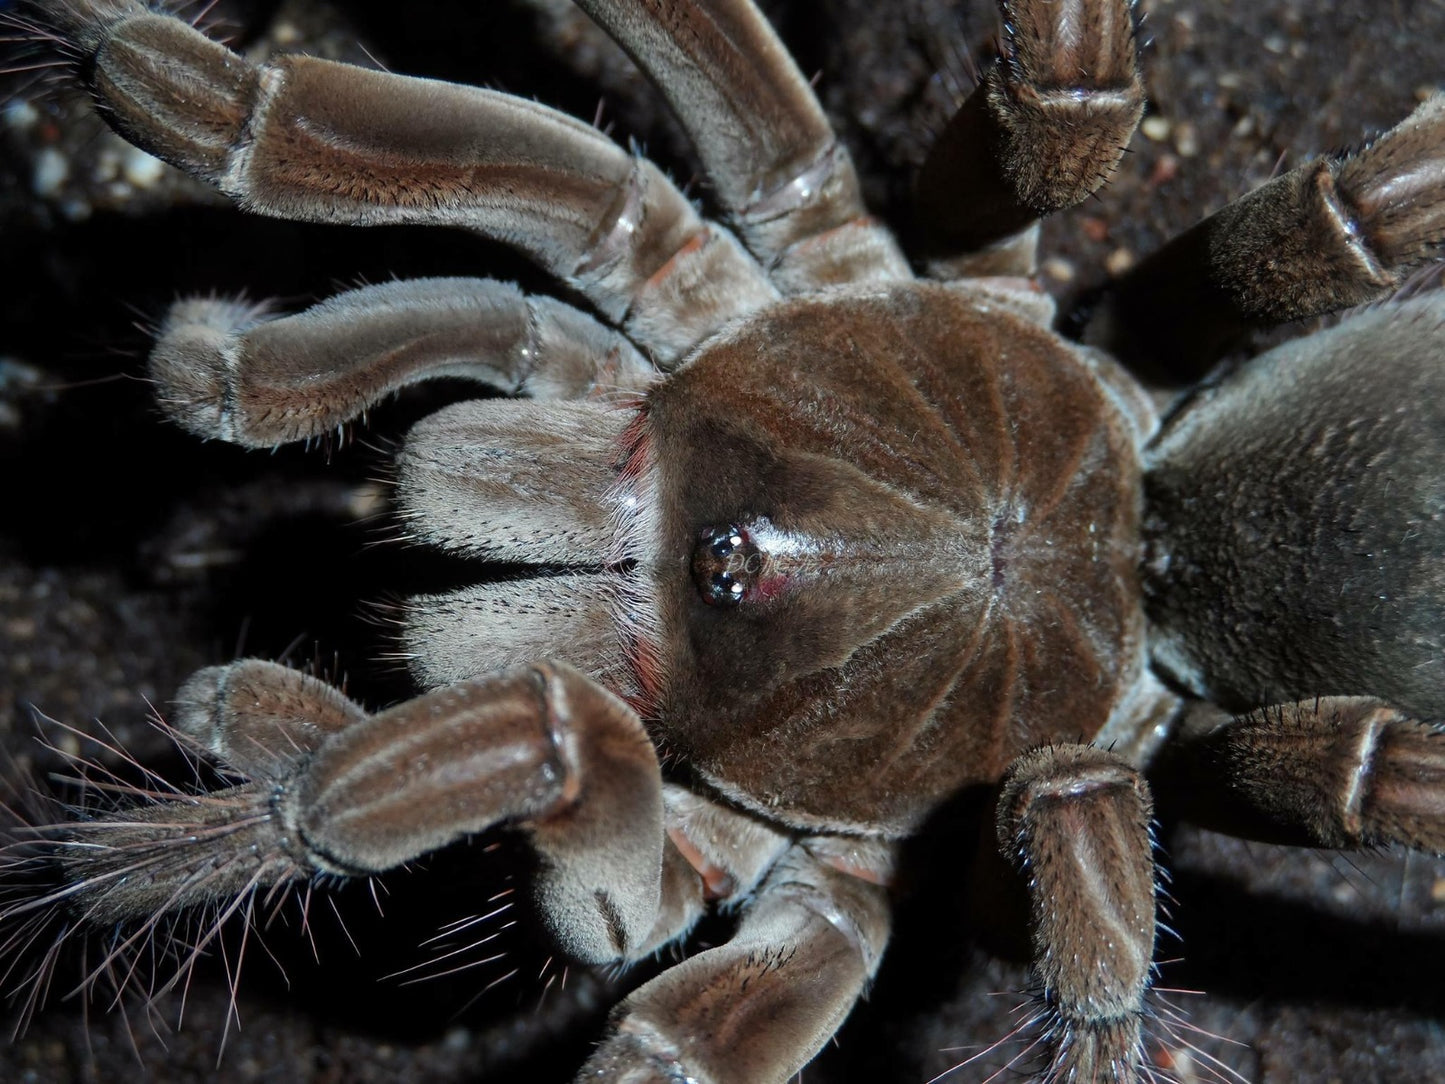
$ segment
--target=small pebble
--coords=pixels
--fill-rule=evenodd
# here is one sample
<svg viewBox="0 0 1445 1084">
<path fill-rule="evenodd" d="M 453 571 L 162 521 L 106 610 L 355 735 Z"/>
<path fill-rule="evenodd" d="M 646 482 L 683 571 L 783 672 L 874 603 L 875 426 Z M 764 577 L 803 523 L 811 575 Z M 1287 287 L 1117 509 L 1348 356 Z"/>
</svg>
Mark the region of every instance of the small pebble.
<svg viewBox="0 0 1445 1084">
<path fill-rule="evenodd" d="M 1167 117 L 1156 115 L 1145 117 L 1139 128 L 1145 136 L 1152 141 L 1159 142 L 1166 141 L 1169 137 L 1173 126 Z"/>
<path fill-rule="evenodd" d="M 22 100 L 16 100 L 6 104 L 3 109 L 4 122 L 8 127 L 20 130 L 31 128 L 39 121 L 40 114 L 30 102 Z"/>
<path fill-rule="evenodd" d="M 1156 187 L 1167 183 L 1177 177 L 1180 169 L 1180 159 L 1173 154 L 1166 153 L 1160 156 L 1150 174 L 1148 181 L 1150 185 Z"/>
<path fill-rule="evenodd" d="M 37 628 L 34 618 L 17 618 L 7 622 L 5 629 L 7 637 L 16 641 L 33 639 L 36 634 Z"/>
<path fill-rule="evenodd" d="M 119 148 L 107 145 L 97 156 L 94 169 L 94 180 L 102 183 L 114 180 L 120 172 L 121 164 Z"/>
<path fill-rule="evenodd" d="M 69 160 L 62 152 L 54 148 L 44 148 L 36 156 L 32 180 L 32 190 L 37 197 L 48 199 L 57 195 L 69 178 L 70 172 Z"/>
<path fill-rule="evenodd" d="M 1060 257 L 1050 257 L 1043 261 L 1042 270 L 1046 276 L 1058 283 L 1067 283 L 1073 281 L 1076 273 L 1073 264 L 1069 261 Z"/>
<path fill-rule="evenodd" d="M 151 187 L 160 179 L 164 172 L 165 164 L 153 156 L 132 146 L 128 151 L 123 163 L 122 170 L 125 178 L 134 188 L 143 189 Z"/>
<path fill-rule="evenodd" d="M 1092 242 L 1101 243 L 1108 238 L 1109 226 L 1106 220 L 1098 216 L 1087 215 L 1080 218 L 1080 225 L 1086 237 Z"/>
<path fill-rule="evenodd" d="M 1131 249 L 1120 247 L 1111 252 L 1105 259 L 1105 268 L 1111 276 L 1119 276 L 1131 268 L 1135 262 L 1135 257 Z"/>
<path fill-rule="evenodd" d="M 1186 158 L 1193 157 L 1199 153 L 1200 143 L 1197 129 L 1192 123 L 1182 122 L 1174 129 L 1174 147 L 1179 155 Z"/>
</svg>

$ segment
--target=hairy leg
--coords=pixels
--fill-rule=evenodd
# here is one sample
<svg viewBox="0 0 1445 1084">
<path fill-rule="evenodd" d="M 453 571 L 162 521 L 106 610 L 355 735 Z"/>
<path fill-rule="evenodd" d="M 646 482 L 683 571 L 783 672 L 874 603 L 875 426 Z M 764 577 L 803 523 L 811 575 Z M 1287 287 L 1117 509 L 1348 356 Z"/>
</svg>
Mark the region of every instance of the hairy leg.
<svg viewBox="0 0 1445 1084">
<path fill-rule="evenodd" d="M 255 66 L 174 18 L 150 12 L 137 0 L 54 0 L 44 8 L 76 45 L 87 79 L 108 119 L 127 139 L 223 190 L 250 211 L 283 218 L 362 225 L 409 222 L 460 227 L 515 246 L 582 295 L 665 363 L 728 320 L 768 303 L 777 293 L 731 234 L 702 220 L 687 199 L 650 162 L 629 154 L 593 128 L 535 103 L 484 90 L 376 72 L 298 55 Z"/>
<path fill-rule="evenodd" d="M 1086 330 L 1087 339 L 1171 382 L 1186 383 L 1198 377 L 1246 331 L 1355 306 L 1387 297 L 1400 287 L 1411 270 L 1445 252 L 1445 95 L 1436 95 L 1419 106 L 1408 118 L 1357 153 L 1316 159 L 1280 176 L 1224 207 L 1137 265 L 1108 291 Z"/>
<path fill-rule="evenodd" d="M 160 404 L 175 421 L 196 435 L 256 448 L 321 437 L 352 420 L 400 388 L 429 378 L 456 377 L 475 380 L 507 392 L 549 398 L 573 398 L 641 391 L 657 374 L 626 338 L 558 300 L 527 296 L 510 284 L 484 279 L 420 279 L 370 286 L 342 293 L 293 316 L 271 316 L 260 306 L 197 298 L 174 304 L 162 327 L 149 361 Z"/>
<path fill-rule="evenodd" d="M 1412 717 L 1383 701 L 1366 697 L 1326 697 L 1268 707 L 1231 721 L 1189 744 L 1177 755 L 1189 816 L 1249 836 L 1265 836 L 1273 841 L 1332 848 L 1378 847 L 1396 844 L 1445 855 L 1445 730 Z"/>
<path fill-rule="evenodd" d="M 665 840 L 660 773 L 653 747 L 633 711 L 565 664 L 543 664 L 441 689 L 370 716 L 322 683 L 274 664 L 247 660 L 199 672 L 182 690 L 177 727 L 254 778 L 228 790 L 163 801 L 89 821 L 40 829 L 44 856 L 60 864 L 69 883 L 49 897 L 28 902 L 27 911 L 63 903 L 85 926 L 137 919 L 148 931 L 163 914 L 319 874 L 356 876 L 388 870 L 496 823 L 514 823 L 526 831 L 545 860 L 538 890 L 547 919 L 565 949 L 581 960 L 616 960 L 649 943 L 660 914 Z"/>
<path fill-rule="evenodd" d="M 930 271 L 941 277 L 1033 273 L 1037 219 L 1081 202 L 1102 185 L 1113 172 L 1143 112 L 1143 87 L 1138 65 L 1132 0 L 999 0 L 1004 29 L 1001 60 L 961 107 L 933 147 L 917 181 L 918 210 L 930 240 Z"/>
<path fill-rule="evenodd" d="M 784 291 L 801 291 L 832 283 L 907 278 L 909 267 L 888 231 L 867 217 L 850 157 L 834 134 L 807 82 L 751 0 L 711 0 L 682 4 L 653 0 L 625 3 L 615 0 L 579 0 L 579 5 L 617 40 L 664 93 L 699 152 L 716 196 L 745 243 Z"/>
<path fill-rule="evenodd" d="M 1131 1083 L 1138 1079 L 1142 1055 L 1142 1024 L 1155 940 L 1155 895 L 1150 824 L 1152 804 L 1146 783 L 1121 756 L 1094 747 L 1062 745 L 1038 749 L 1017 759 L 1006 774 L 998 806 L 998 837 L 1001 850 L 1028 878 L 1032 915 L 1033 961 L 1049 1015 L 1047 1080 Z"/>
<path fill-rule="evenodd" d="M 781 1084 L 803 1068 L 842 1023 L 875 970 L 889 933 L 887 894 L 883 887 L 828 867 L 803 844 L 783 856 L 759 888 L 735 935 L 726 944 L 695 955 L 632 993 L 614 1012 L 615 1033 L 585 1066 L 578 1079 L 657 1084 L 686 1080 L 704 1084 Z"/>
</svg>

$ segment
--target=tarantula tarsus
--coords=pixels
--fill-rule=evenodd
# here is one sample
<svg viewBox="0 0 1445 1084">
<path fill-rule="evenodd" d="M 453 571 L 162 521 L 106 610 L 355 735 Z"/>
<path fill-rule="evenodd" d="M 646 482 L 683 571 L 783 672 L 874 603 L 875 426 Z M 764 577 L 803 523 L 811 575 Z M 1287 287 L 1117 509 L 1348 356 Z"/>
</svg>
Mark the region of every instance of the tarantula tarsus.
<svg viewBox="0 0 1445 1084">
<path fill-rule="evenodd" d="M 1438 851 L 1439 578 L 1440 300 L 1395 304 L 1268 353 L 1160 424 L 1151 396 L 1103 348 L 1142 368 L 1199 367 L 1241 329 L 1383 298 L 1445 237 L 1445 100 L 1435 97 L 1360 155 L 1301 166 L 1210 218 L 1127 277 L 1096 308 L 1077 345 L 1050 332 L 1054 311 L 1032 282 L 1038 218 L 1092 193 L 1115 164 L 1143 108 L 1127 0 L 1006 1 L 1004 59 L 960 109 L 918 180 L 933 229 L 917 278 L 888 232 L 866 216 L 848 159 L 783 49 L 749 3 L 580 3 L 653 76 L 694 142 L 730 229 L 704 220 L 657 169 L 586 126 L 514 97 L 289 57 L 259 67 L 131 0 L 58 1 L 47 9 L 121 133 L 264 214 L 358 224 L 403 221 L 455 225 L 516 244 L 605 318 L 489 280 L 422 280 L 361 288 L 284 319 L 213 300 L 181 303 L 163 327 L 151 365 L 171 417 L 200 435 L 260 448 L 326 434 L 404 384 L 459 375 L 532 397 L 449 406 L 418 425 L 397 457 L 401 514 L 416 537 L 449 551 L 530 566 L 532 575 L 414 601 L 406 632 L 427 694 L 373 716 L 319 681 L 256 659 L 201 671 L 180 691 L 176 725 L 248 783 L 44 832 L 46 856 L 70 882 L 53 898 L 90 926 L 149 916 L 291 880 L 382 871 L 501 821 L 524 828 L 541 856 L 539 906 L 565 950 L 584 961 L 634 960 L 684 936 L 714 899 L 743 901 L 735 938 L 673 967 L 625 1000 L 587 1078 L 781 1080 L 807 1062 L 847 1014 L 884 951 L 895 848 L 943 802 L 969 790 L 995 793 L 1000 847 L 1029 876 L 1035 961 L 1051 1023 L 1047 1074 L 1060 1079 L 1133 1079 L 1146 1073 L 1140 1031 L 1156 933 L 1149 793 L 1140 773 L 1166 742 L 1200 805 L 1311 843 L 1353 847 L 1389 840 Z"/>
</svg>

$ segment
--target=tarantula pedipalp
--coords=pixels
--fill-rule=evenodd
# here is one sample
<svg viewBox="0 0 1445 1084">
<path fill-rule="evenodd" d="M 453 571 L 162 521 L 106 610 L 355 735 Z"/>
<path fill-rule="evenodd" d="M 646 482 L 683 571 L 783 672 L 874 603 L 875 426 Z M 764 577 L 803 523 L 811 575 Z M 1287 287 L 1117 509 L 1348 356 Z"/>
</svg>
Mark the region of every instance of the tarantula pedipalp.
<svg viewBox="0 0 1445 1084">
<path fill-rule="evenodd" d="M 537 395 L 648 386 L 642 408 L 467 403 L 420 426 L 401 457 L 403 506 L 424 538 L 464 551 L 576 569 L 419 603 L 413 626 L 423 678 L 454 688 L 369 719 L 317 684 L 257 662 L 202 673 L 187 688 L 181 722 L 257 783 L 218 802 L 222 870 L 197 874 L 218 852 L 178 859 L 171 837 L 195 809 L 161 806 L 135 838 L 105 820 L 57 843 L 91 919 L 155 910 L 278 877 L 381 868 L 501 816 L 528 821 L 552 867 L 543 905 L 574 953 L 633 955 L 687 927 L 705 893 L 761 891 L 735 943 L 692 960 L 635 996 L 604 1061 L 679 1057 L 695 1074 L 755 1079 L 787 1073 L 828 1035 L 882 947 L 880 895 L 850 873 L 884 876 L 886 848 L 947 794 L 995 782 L 1015 753 L 1080 733 L 1126 744 L 1175 705 L 1147 672 L 1136 568 L 1141 446 L 1150 427 L 1148 406 L 1111 364 L 1036 327 L 1048 315 L 1028 286 L 1005 279 L 915 283 L 849 192 L 850 174 L 774 45 L 750 41 L 769 77 L 738 85 L 736 69 L 705 54 L 678 107 L 751 251 L 774 270 L 770 285 L 718 230 L 697 221 L 660 179 L 586 130 L 509 100 L 352 74 L 340 101 L 315 63 L 283 61 L 262 78 L 178 26 L 126 14 L 103 29 L 80 29 L 127 130 L 274 212 L 453 218 L 527 246 L 659 357 L 688 357 L 660 384 L 625 341 L 566 308 L 489 283 L 416 283 L 358 291 L 297 317 L 245 328 L 228 307 L 194 303 L 173 314 L 156 359 L 174 414 L 201 433 L 263 445 L 316 433 L 415 375 L 479 371 Z M 1421 305 L 1310 343 L 1317 357 L 1287 359 L 1303 391 L 1244 376 L 1155 450 L 1154 587 L 1174 671 L 1237 702 L 1263 704 L 1319 692 L 1379 692 L 1434 718 L 1429 691 L 1402 687 L 1385 664 L 1333 660 L 1326 690 L 1297 650 L 1341 646 L 1308 630 L 1263 629 L 1248 644 L 1273 666 L 1261 688 L 1250 657 L 1212 643 L 1214 587 L 1229 583 L 1248 539 L 1209 537 L 1215 516 L 1183 505 L 1210 438 L 1245 522 L 1275 513 L 1283 530 L 1327 521 L 1292 497 L 1333 498 L 1357 481 L 1336 474 L 1355 455 L 1326 455 L 1280 496 L 1279 469 L 1298 447 L 1276 435 L 1306 416 L 1327 436 L 1347 407 L 1353 445 L 1422 489 L 1403 516 L 1433 507 L 1433 374 L 1421 371 L 1435 310 Z M 1153 925 L 1143 797 L 1128 764 L 1083 746 L 1017 758 L 1011 784 L 1035 872 L 1040 959 L 1108 951 L 1086 914 L 1124 912 L 1129 938 L 1106 962 L 1117 988 L 1093 988 L 1090 968 L 1042 972 L 1061 1024 L 1058 1071 L 1100 1043 L 1103 1065 L 1133 1066 Z M 976 257 L 980 222 L 951 223 L 932 264 L 940 273 L 1029 269 L 1039 179 L 1015 151 L 1000 175 L 957 179 L 1005 242 Z M 1347 237 L 1347 267 L 1330 300 L 1386 288 L 1415 244 L 1436 241 L 1428 198 L 1403 202 L 1405 237 L 1358 213 L 1376 252 Z M 228 94 L 261 96 L 244 130 L 214 131 L 221 107 L 150 133 L 156 117 L 195 101 L 167 95 L 147 26 Z M 475 680 L 494 665 L 546 656 L 572 661 L 630 703 L 697 774 L 698 794 L 669 788 L 662 812 L 634 714 L 571 670 Z M 1409 174 L 1392 152 L 1429 176 L 1439 145 L 1430 108 L 1341 174 L 1351 202 Z M 996 122 L 997 101 L 1034 92 L 1052 38 L 1030 39 L 1024 4 L 1013 6 L 1016 59 L 966 111 L 947 148 Z M 1122 5 L 1083 5 L 1127 64 L 1075 104 L 1115 106 L 1114 147 L 1138 115 L 1132 43 Z M 688 1000 L 706 969 L 799 1012 L 800 1041 L 774 1003 L 753 1001 L 739 1011 L 772 1014 L 775 1028 L 741 1049 L 718 1020 L 730 1003 Z M 1235 243 L 1293 211 L 1308 218 L 1330 179 L 1304 171 L 1209 228 Z M 1274 620 L 1297 619 L 1290 602 L 1320 594 L 1316 560 L 1256 565 L 1234 613 L 1274 596 Z M 815 126 L 761 166 L 696 122 L 733 112 L 770 134 Z M 1417 383 L 1407 441 L 1368 425 L 1397 402 L 1361 403 L 1376 362 Z M 1121 874 L 1101 898 L 1054 861 L 1073 821 L 1094 848 L 1086 867 Z M 1223 434 L 1259 400 L 1280 415 L 1246 465 Z M 1246 304 L 1275 300 L 1258 264 L 1208 270 Z M 656 71 L 674 41 L 646 22 L 615 28 Z M 514 176 L 537 161 L 501 208 L 473 181 L 486 165 Z M 411 93 L 453 106 L 435 131 L 415 140 Z M 149 882 L 106 887 L 152 845 L 168 857 Z M 1423 594 L 1433 546 L 1390 569 Z M 463 130 L 481 112 L 516 141 L 483 147 Z M 797 945 L 788 967 L 753 975 L 756 948 Z M 1114 309 L 1126 314 L 1158 280 L 1143 274 L 1118 293 Z M 1198 273 L 1187 245 L 1163 259 L 1172 283 Z M 705 12 L 763 34 L 747 10 L 719 4 Z M 1296 568 L 1317 578 L 1280 599 L 1276 574 Z M 829 990 L 827 1006 L 789 1001 L 805 979 Z M 1261 734 L 1236 726 L 1216 742 L 1253 751 Z M 77 858 L 86 839 L 116 847 L 116 860 Z M 1376 501 L 1366 531 L 1399 537 Z M 1280 276 L 1324 274 L 1307 251 Z M 792 105 L 768 118 L 770 81 Z M 578 766 L 570 784 L 554 778 L 557 756 Z M 725 100 L 702 109 L 686 95 L 711 90 Z M 823 292 L 836 277 L 884 282 Z M 1230 778 L 1246 788 L 1253 773 L 1247 756 Z M 1438 623 L 1414 600 L 1427 639 Z M 558 741 L 527 733 L 542 718 Z"/>
</svg>

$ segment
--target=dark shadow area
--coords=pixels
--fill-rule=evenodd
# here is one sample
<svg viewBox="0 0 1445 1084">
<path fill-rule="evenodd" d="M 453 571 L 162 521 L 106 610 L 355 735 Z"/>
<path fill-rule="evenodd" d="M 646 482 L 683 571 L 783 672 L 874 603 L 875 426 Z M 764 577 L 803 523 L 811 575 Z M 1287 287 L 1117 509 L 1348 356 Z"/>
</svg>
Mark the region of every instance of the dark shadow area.
<svg viewBox="0 0 1445 1084">
<path fill-rule="evenodd" d="M 1342 918 L 1302 902 L 1268 896 L 1242 883 L 1179 869 L 1171 875 L 1170 925 L 1178 932 L 1182 945 L 1163 940 L 1161 956 L 1182 955 L 1183 960 L 1168 967 L 1169 983 L 1239 998 L 1323 1003 L 1358 1008 L 1394 1008 L 1408 1005 L 1414 1013 L 1445 1014 L 1445 992 L 1426 978 L 1445 966 L 1445 941 L 1429 933 L 1404 931 L 1389 922 Z"/>
</svg>

